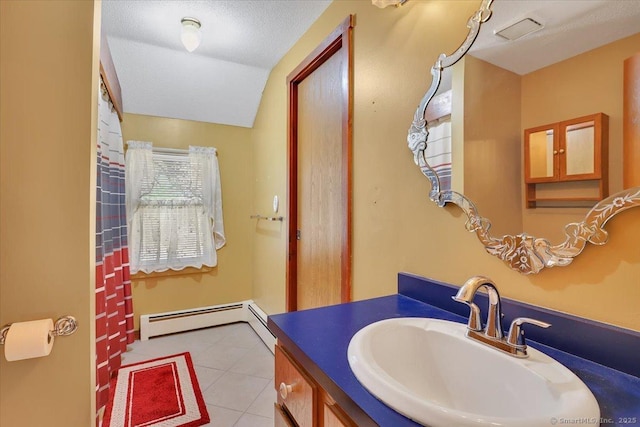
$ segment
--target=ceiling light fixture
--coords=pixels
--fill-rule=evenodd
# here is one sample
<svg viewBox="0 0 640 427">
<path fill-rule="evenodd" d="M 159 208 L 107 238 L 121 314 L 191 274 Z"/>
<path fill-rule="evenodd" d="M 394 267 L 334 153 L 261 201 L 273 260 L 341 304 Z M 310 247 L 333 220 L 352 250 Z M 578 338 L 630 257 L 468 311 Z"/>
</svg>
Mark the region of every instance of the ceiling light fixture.
<svg viewBox="0 0 640 427">
<path fill-rule="evenodd" d="M 184 17 L 181 21 L 182 26 L 181 39 L 182 42 L 187 51 L 192 52 L 199 46 L 202 38 L 201 31 L 200 33 L 201 24 L 199 20 L 195 18 L 189 17 Z"/>
<path fill-rule="evenodd" d="M 372 0 L 372 4 L 380 8 L 384 8 L 388 6 L 393 5 L 396 7 L 398 7 L 402 5 L 408 1 L 409 0 Z"/>
</svg>

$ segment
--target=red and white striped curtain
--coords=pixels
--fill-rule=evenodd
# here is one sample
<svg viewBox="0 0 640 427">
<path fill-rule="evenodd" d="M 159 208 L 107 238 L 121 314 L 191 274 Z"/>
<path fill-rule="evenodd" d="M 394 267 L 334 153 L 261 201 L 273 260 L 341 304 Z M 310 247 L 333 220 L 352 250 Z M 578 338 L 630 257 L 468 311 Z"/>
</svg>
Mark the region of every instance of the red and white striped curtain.
<svg viewBox="0 0 640 427">
<path fill-rule="evenodd" d="M 125 182 L 124 151 L 120 124 L 116 112 L 112 110 L 104 86 L 101 81 L 98 114 L 97 179 L 96 212 L 96 397 L 98 411 L 107 404 L 109 396 L 109 383 L 113 373 L 117 371 L 121 364 L 121 353 L 126 352 L 126 346 L 134 341 L 132 300 L 128 253 L 126 212 L 125 201 Z"/>
</svg>

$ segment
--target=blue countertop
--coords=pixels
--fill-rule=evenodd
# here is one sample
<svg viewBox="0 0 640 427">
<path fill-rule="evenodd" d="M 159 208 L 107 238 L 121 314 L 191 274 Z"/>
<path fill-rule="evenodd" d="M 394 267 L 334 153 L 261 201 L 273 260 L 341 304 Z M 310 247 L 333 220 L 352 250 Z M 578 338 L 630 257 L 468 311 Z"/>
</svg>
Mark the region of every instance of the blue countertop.
<svg viewBox="0 0 640 427">
<path fill-rule="evenodd" d="M 401 317 L 427 317 L 466 323 L 467 318 L 407 296 L 398 294 L 362 301 L 269 316 L 268 325 L 281 344 L 298 360 L 302 366 L 336 401 L 359 426 L 375 425 L 393 427 L 418 426 L 420 425 L 398 413 L 378 400 L 361 385 L 351 371 L 347 358 L 348 344 L 355 333 L 365 326 L 380 320 Z M 602 425 L 621 426 L 640 425 L 640 378 L 542 344 L 528 340 L 528 344 L 552 357 L 572 370 L 592 391 L 600 406 Z M 640 356 L 637 352 L 634 356 L 640 365 Z"/>
</svg>

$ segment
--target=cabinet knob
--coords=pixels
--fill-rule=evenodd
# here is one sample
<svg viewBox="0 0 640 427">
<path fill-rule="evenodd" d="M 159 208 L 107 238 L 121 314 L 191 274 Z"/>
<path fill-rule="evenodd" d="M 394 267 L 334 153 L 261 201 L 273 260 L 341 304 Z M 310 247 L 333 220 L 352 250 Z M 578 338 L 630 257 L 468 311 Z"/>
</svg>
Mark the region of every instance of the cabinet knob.
<svg viewBox="0 0 640 427">
<path fill-rule="evenodd" d="M 288 384 L 283 383 L 282 381 L 279 386 L 279 392 L 282 399 L 286 399 L 289 394 L 293 392 L 293 386 Z"/>
<path fill-rule="evenodd" d="M 566 151 L 563 149 L 561 149 L 559 150 L 560 154 L 562 154 Z"/>
<path fill-rule="evenodd" d="M 558 153 L 557 149 L 556 151 L 555 149 L 553 152 L 554 155 L 557 155 Z"/>
</svg>

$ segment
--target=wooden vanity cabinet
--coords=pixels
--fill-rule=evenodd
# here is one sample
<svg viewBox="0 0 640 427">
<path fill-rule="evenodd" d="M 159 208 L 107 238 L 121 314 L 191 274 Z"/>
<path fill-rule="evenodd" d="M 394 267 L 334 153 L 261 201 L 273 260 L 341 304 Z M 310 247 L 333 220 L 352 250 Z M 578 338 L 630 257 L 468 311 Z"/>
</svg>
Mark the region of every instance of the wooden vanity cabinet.
<svg viewBox="0 0 640 427">
<path fill-rule="evenodd" d="M 275 351 L 275 387 L 277 394 L 277 402 L 274 409 L 274 427 L 356 427 L 355 423 L 351 421 L 328 393 L 317 384 L 282 346 L 276 344 Z"/>
<path fill-rule="evenodd" d="M 527 208 L 536 207 L 538 201 L 549 201 L 596 202 L 608 196 L 608 116 L 602 113 L 591 115 L 528 129 L 524 133 L 524 158 L 525 180 L 527 191 Z M 573 181 L 593 181 L 597 189 L 597 195 L 580 196 L 561 193 L 553 198 L 540 197 L 536 191 L 537 184 L 564 183 Z"/>
</svg>

